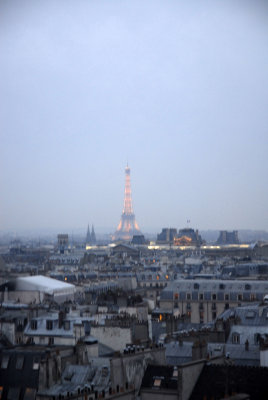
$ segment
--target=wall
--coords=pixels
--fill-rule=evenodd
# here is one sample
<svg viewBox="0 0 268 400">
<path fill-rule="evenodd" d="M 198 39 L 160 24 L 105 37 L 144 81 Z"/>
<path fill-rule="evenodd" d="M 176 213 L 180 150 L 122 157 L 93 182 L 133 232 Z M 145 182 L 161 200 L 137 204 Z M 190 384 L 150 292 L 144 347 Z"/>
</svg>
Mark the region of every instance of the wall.
<svg viewBox="0 0 268 400">
<path fill-rule="evenodd" d="M 187 400 L 189 399 L 193 389 L 201 373 L 206 361 L 204 360 L 200 360 L 202 361 L 193 362 L 188 364 L 184 364 L 184 366 L 179 368 L 178 371 L 179 372 L 178 377 L 179 400 Z"/>
<path fill-rule="evenodd" d="M 90 334 L 98 339 L 99 342 L 104 344 L 112 348 L 113 350 L 118 351 L 123 351 L 127 344 L 133 343 L 132 342 L 132 337 L 130 328 L 113 327 L 101 326 L 93 326 L 92 325 Z"/>
<path fill-rule="evenodd" d="M 38 304 L 42 301 L 42 297 L 39 291 L 21 291 L 17 290 L 19 291 L 9 291 L 8 294 L 8 300 L 11 301 L 16 301 L 17 303 L 18 299 L 20 303 L 27 304 L 34 303 Z"/>
<path fill-rule="evenodd" d="M 2 332 L 8 339 L 12 344 L 16 344 L 15 341 L 15 323 L 13 322 L 0 322 L 0 332 Z"/>
<path fill-rule="evenodd" d="M 134 385 L 136 391 L 139 390 L 142 379 L 146 368 L 149 363 L 153 363 L 159 365 L 166 365 L 165 356 L 165 348 L 156 348 L 154 349 L 148 349 L 134 353 L 121 355 L 118 357 L 111 359 L 111 383 L 113 387 L 120 386 L 118 387 L 124 386 L 126 382 Z"/>
<path fill-rule="evenodd" d="M 46 335 L 34 336 L 33 335 L 27 336 L 25 334 L 25 340 L 24 340 L 26 343 L 29 337 L 33 338 L 34 343 L 38 345 L 48 345 L 49 341 L 49 338 L 54 338 L 54 345 L 73 346 L 76 344 L 75 338 L 73 337 L 68 338 L 64 337 L 59 337 L 51 335 L 47 336 Z"/>
<path fill-rule="evenodd" d="M 264 349 L 262 350 L 261 348 L 260 355 L 260 366 L 263 367 L 268 367 L 268 349 Z"/>
<path fill-rule="evenodd" d="M 171 391 L 166 391 L 166 392 L 162 390 L 158 392 L 154 389 L 146 390 L 147 389 L 142 389 L 141 394 L 141 400 L 177 400 L 178 398 L 178 393 L 170 390 Z"/>
</svg>

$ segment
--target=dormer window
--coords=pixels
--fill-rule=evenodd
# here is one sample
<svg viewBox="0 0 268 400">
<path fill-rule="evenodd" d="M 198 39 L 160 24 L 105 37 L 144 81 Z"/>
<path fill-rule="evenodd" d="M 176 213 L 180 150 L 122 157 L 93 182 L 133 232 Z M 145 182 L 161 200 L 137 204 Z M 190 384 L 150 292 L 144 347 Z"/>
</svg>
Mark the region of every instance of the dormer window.
<svg viewBox="0 0 268 400">
<path fill-rule="evenodd" d="M 2 358 L 1 367 L 3 369 L 7 369 L 9 361 L 9 357 L 8 355 L 4 355 Z"/>
<path fill-rule="evenodd" d="M 70 330 L 70 321 L 64 321 L 64 330 Z"/>
<path fill-rule="evenodd" d="M 239 344 L 240 342 L 240 337 L 239 333 L 233 333 L 232 338 L 232 343 L 235 344 Z"/>
<path fill-rule="evenodd" d="M 154 377 L 154 380 L 153 387 L 158 388 L 160 388 L 163 377 Z"/>
<path fill-rule="evenodd" d="M 24 357 L 23 355 L 19 355 L 18 357 L 17 355 L 16 364 L 16 369 L 17 369 L 21 370 L 23 367 L 24 361 Z"/>
</svg>

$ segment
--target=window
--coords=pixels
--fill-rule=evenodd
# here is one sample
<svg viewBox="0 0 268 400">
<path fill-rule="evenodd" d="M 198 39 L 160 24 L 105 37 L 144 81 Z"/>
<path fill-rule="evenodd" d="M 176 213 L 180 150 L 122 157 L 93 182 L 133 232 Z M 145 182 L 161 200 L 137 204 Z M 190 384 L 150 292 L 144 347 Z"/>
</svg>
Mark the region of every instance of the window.
<svg viewBox="0 0 268 400">
<path fill-rule="evenodd" d="M 37 320 L 31 320 L 31 329 L 33 330 L 37 330 Z"/>
<path fill-rule="evenodd" d="M 187 300 L 191 300 L 191 293 L 187 293 L 186 296 L 186 298 Z"/>
<path fill-rule="evenodd" d="M 40 360 L 38 357 L 34 357 L 33 362 L 33 370 L 39 370 Z"/>
<path fill-rule="evenodd" d="M 187 303 L 186 308 L 187 310 L 191 310 L 191 304 L 189 303 Z"/>
<path fill-rule="evenodd" d="M 225 294 L 224 297 L 225 301 L 228 301 L 229 299 L 229 294 Z"/>
<path fill-rule="evenodd" d="M 216 303 L 212 303 L 212 310 L 216 310 Z"/>
<path fill-rule="evenodd" d="M 194 289 L 199 289 L 199 284 L 197 283 L 194 284 Z"/>
<path fill-rule="evenodd" d="M 204 321 L 204 312 L 202 311 L 200 311 L 200 323 L 203 323 Z"/>
<path fill-rule="evenodd" d="M 21 388 L 12 388 L 10 387 L 8 391 L 7 400 L 17 400 L 19 399 L 20 389 Z"/>
<path fill-rule="evenodd" d="M 237 301 L 242 301 L 243 299 L 243 295 L 242 294 L 238 294 L 237 299 L 239 300 Z"/>
<path fill-rule="evenodd" d="M 229 303 L 225 303 L 225 308 L 226 310 L 229 309 Z"/>
<path fill-rule="evenodd" d="M 255 312 L 250 310 L 249 312 L 248 310 L 245 317 L 248 319 L 254 319 L 256 317 L 256 313 Z"/>
<path fill-rule="evenodd" d="M 47 320 L 46 323 L 46 329 L 48 330 L 52 330 L 53 328 L 53 321 L 51 320 Z"/>
<path fill-rule="evenodd" d="M 156 387 L 160 387 L 161 385 L 161 377 L 159 378 L 155 378 L 154 381 L 153 386 Z"/>
<path fill-rule="evenodd" d="M 178 303 L 179 302 L 175 302 L 174 304 L 174 308 L 179 308 Z"/>
<path fill-rule="evenodd" d="M 3 369 L 7 369 L 9 361 L 9 357 L 8 355 L 4 355 L 2 358 L 1 367 Z"/>
<path fill-rule="evenodd" d="M 225 290 L 225 285 L 221 283 L 220 285 L 219 283 L 219 289 L 223 290 L 224 288 Z"/>
<path fill-rule="evenodd" d="M 199 306 L 199 310 L 203 310 L 204 308 L 203 303 L 200 303 Z"/>
<path fill-rule="evenodd" d="M 64 321 L 64 330 L 70 330 L 70 321 Z"/>
<path fill-rule="evenodd" d="M 246 284 L 245 286 L 245 290 L 250 290 L 251 289 L 251 285 L 250 284 Z"/>
<path fill-rule="evenodd" d="M 212 314 L 212 319 L 215 320 L 217 316 L 216 311 L 213 311 Z"/>
<path fill-rule="evenodd" d="M 250 301 L 256 301 L 256 294 L 252 293 L 250 295 Z"/>
<path fill-rule="evenodd" d="M 254 344 L 257 345 L 259 344 L 260 338 L 261 337 L 260 333 L 256 333 L 255 335 L 254 333 Z"/>
<path fill-rule="evenodd" d="M 199 300 L 204 300 L 204 294 L 203 293 L 199 293 Z"/>
<path fill-rule="evenodd" d="M 20 355 L 18 357 L 17 355 L 16 364 L 16 369 L 17 369 L 21 370 L 23 367 L 24 360 L 24 356 Z"/>
<path fill-rule="evenodd" d="M 178 377 L 178 371 L 177 367 L 174 367 L 173 373 L 172 377 Z"/>
<path fill-rule="evenodd" d="M 23 400 L 35 400 L 36 396 L 36 389 L 30 388 L 26 388 Z"/>
<path fill-rule="evenodd" d="M 19 319 L 17 322 L 17 331 L 22 331 L 23 329 L 23 321 Z"/>
<path fill-rule="evenodd" d="M 48 345 L 54 345 L 54 337 L 50 337 L 48 341 Z"/>
<path fill-rule="evenodd" d="M 174 294 L 174 299 L 178 300 L 179 296 L 179 294 L 177 293 Z"/>
<path fill-rule="evenodd" d="M 214 292 L 214 294 L 212 294 L 212 300 L 217 300 L 217 296 Z"/>
<path fill-rule="evenodd" d="M 232 343 L 235 344 L 239 344 L 240 342 L 240 335 L 237 333 L 233 333 L 232 338 Z"/>
</svg>

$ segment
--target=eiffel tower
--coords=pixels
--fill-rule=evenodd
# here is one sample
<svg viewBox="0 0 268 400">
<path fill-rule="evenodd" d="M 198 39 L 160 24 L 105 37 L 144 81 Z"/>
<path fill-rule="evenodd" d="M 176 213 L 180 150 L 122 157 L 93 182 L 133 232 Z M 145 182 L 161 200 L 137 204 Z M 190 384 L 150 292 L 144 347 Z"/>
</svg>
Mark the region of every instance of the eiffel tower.
<svg viewBox="0 0 268 400">
<path fill-rule="evenodd" d="M 130 169 L 127 164 L 127 166 L 125 169 L 125 181 L 124 202 L 123 213 L 122 213 L 120 221 L 116 231 L 113 236 L 113 240 L 124 240 L 128 241 L 132 239 L 133 235 L 140 235 L 141 232 L 137 223 L 133 212 L 132 203 L 131 191 L 130 178 Z"/>
</svg>

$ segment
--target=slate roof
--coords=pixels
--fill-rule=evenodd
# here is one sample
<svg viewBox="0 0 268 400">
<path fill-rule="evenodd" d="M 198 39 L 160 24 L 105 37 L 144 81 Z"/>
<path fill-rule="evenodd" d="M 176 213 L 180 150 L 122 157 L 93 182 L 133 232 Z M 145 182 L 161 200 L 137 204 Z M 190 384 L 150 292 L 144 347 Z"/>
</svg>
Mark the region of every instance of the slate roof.
<svg viewBox="0 0 268 400">
<path fill-rule="evenodd" d="M 56 396 L 60 394 L 66 396 L 67 394 L 76 393 L 78 389 L 82 389 L 86 387 L 91 388 L 91 381 L 94 375 L 94 368 L 90 365 L 68 365 L 63 372 L 61 379 L 61 383 L 54 385 L 47 389 L 38 392 L 43 395 L 52 396 Z"/>
<path fill-rule="evenodd" d="M 193 342 L 188 342 L 184 341 L 181 345 L 176 341 L 175 341 L 165 344 L 166 352 L 166 358 L 167 364 L 175 366 L 190 362 L 192 361 L 192 350 Z M 208 343 L 208 354 L 212 357 L 216 356 L 225 355 L 225 347 L 224 343 Z"/>
<path fill-rule="evenodd" d="M 259 346 L 253 345 L 249 345 L 249 350 L 245 350 L 245 345 L 243 344 L 226 344 L 225 349 L 225 354 L 230 354 L 230 358 L 233 362 L 234 365 L 260 366 L 260 353 Z"/>
<path fill-rule="evenodd" d="M 67 338 L 73 337 L 74 325 L 82 325 L 84 320 L 92 320 L 92 318 L 80 318 L 76 317 L 72 319 L 72 318 L 68 317 L 63 321 L 63 325 L 59 328 L 59 322 L 57 313 L 56 315 L 46 315 L 36 318 L 34 318 L 30 321 L 37 320 L 37 329 L 32 329 L 31 321 L 28 323 L 24 331 L 24 335 L 29 336 L 50 336 L 69 337 Z M 53 325 L 52 329 L 47 329 L 47 320 L 51 320 Z M 70 329 L 65 329 L 64 324 L 65 321 L 69 322 L 70 326 Z"/>
<path fill-rule="evenodd" d="M 170 366 L 152 365 L 148 365 L 145 372 L 142 382 L 141 386 L 141 390 L 144 389 L 151 389 L 159 391 L 164 390 L 168 390 L 177 391 L 178 377 L 176 367 Z"/>
<path fill-rule="evenodd" d="M 27 387 L 37 390 L 39 382 L 39 365 L 40 361 L 45 355 L 45 350 L 37 349 L 27 348 L 29 349 L 21 348 L 13 348 L 9 350 L 5 349 L 1 351 L 0 372 L 0 384 L 3 388 L 2 398 L 5 399 L 9 396 L 11 396 L 10 389 L 13 388 L 17 388 L 16 397 L 9 397 L 15 400 L 16 399 L 23 398 Z M 38 367 L 34 368 L 35 363 Z"/>
<path fill-rule="evenodd" d="M 256 345 L 257 343 L 256 335 L 261 335 L 265 336 L 266 334 L 268 337 L 268 325 L 267 327 L 259 326 L 253 326 L 247 327 L 245 330 L 245 326 L 239 325 L 233 325 L 231 328 L 230 333 L 228 337 L 227 343 L 231 344 L 232 342 L 233 344 L 233 336 L 234 334 L 238 334 L 240 338 L 240 344 L 244 344 L 248 339 L 249 345 Z"/>
<path fill-rule="evenodd" d="M 110 368 L 109 359 L 101 359 L 93 358 L 89 360 L 89 365 L 67 365 L 62 374 L 61 383 L 53 385 L 53 386 L 47 389 L 40 391 L 40 394 L 50 396 L 57 396 L 61 394 L 65 396 L 72 393 L 77 393 L 79 388 L 81 390 L 85 388 L 96 391 L 108 390 L 109 386 L 110 378 Z"/>
<path fill-rule="evenodd" d="M 205 398 L 209 399 L 213 398 L 218 399 L 222 399 L 226 397 L 226 394 L 230 395 L 233 393 L 247 393 L 250 397 L 251 400 L 268 400 L 268 368 L 258 367 L 233 366 L 227 365 L 213 365 L 208 363 L 204 367 L 190 397 L 190 400 L 199 400 Z"/>
<path fill-rule="evenodd" d="M 254 304 L 246 305 L 226 310 L 217 318 L 222 318 L 225 320 L 231 317 L 238 318 L 239 320 L 239 324 L 245 326 L 268 326 L 268 305 L 262 306 L 256 303 Z"/>
</svg>

